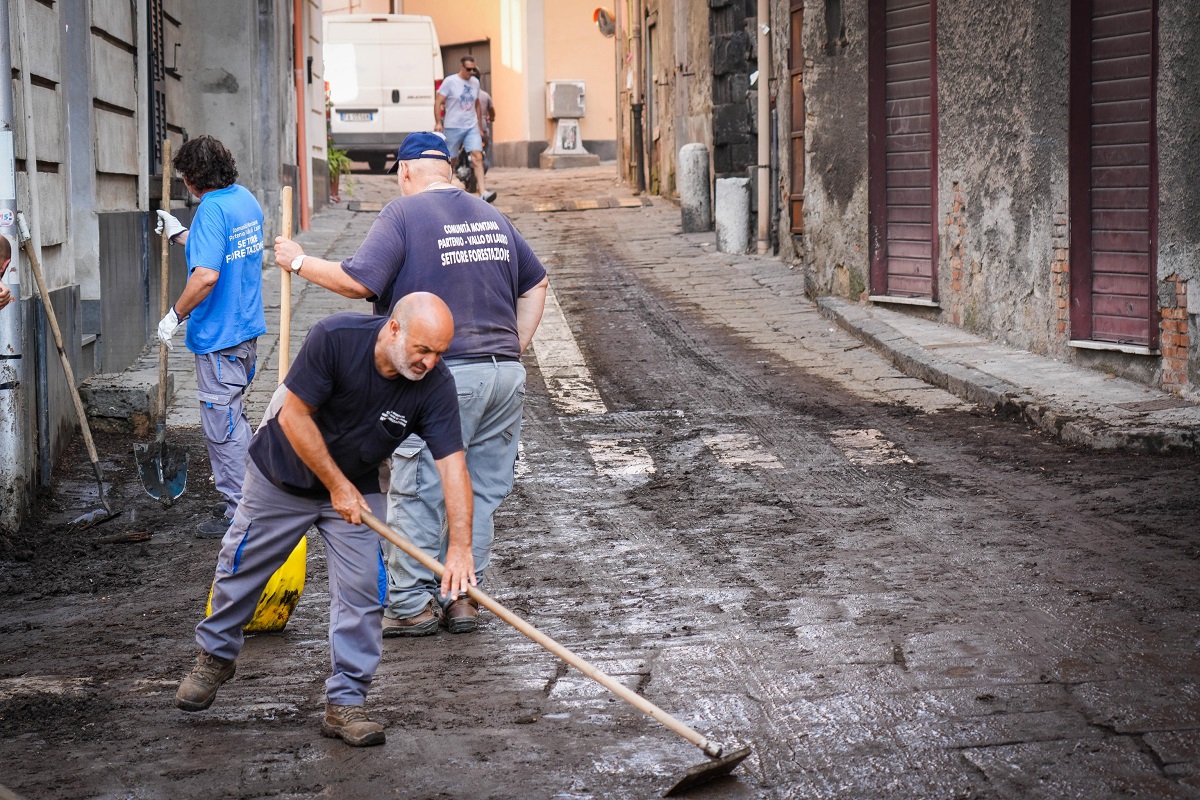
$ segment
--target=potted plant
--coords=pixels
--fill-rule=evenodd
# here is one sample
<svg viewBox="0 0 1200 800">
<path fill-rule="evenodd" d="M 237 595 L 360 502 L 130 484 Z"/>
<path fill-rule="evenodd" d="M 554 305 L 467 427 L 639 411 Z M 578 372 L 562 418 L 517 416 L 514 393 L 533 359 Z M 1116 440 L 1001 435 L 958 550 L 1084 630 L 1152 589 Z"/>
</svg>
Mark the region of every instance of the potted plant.
<svg viewBox="0 0 1200 800">
<path fill-rule="evenodd" d="M 351 163 L 346 150 L 330 146 L 327 152 L 330 186 L 330 201 L 336 203 L 340 202 L 339 192 L 340 180 L 341 175 L 350 173 Z"/>
</svg>

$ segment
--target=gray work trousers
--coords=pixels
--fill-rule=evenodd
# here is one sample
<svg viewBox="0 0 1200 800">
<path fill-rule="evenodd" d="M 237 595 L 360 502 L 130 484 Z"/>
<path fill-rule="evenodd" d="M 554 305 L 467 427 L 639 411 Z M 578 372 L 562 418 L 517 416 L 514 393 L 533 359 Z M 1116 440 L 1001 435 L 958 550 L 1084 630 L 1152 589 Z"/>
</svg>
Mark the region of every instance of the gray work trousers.
<svg viewBox="0 0 1200 800">
<path fill-rule="evenodd" d="M 494 535 L 494 513 L 512 490 L 524 401 L 526 370 L 520 362 L 498 360 L 464 363 L 446 359 L 456 383 L 466 463 L 473 493 L 472 552 L 478 586 L 484 586 L 484 573 L 489 564 Z M 391 480 L 388 495 L 388 524 L 444 565 L 448 546 L 443 489 L 434 458 L 422 438 L 412 434 L 401 443 L 391 458 Z M 383 544 L 388 567 L 387 617 L 406 618 L 420 613 L 432 598 L 445 606 L 454 598 L 440 596 L 440 580 L 429 570 L 390 543 Z"/>
<path fill-rule="evenodd" d="M 243 409 L 243 395 L 255 372 L 256 364 L 257 339 L 251 339 L 229 348 L 196 356 L 197 388 L 201 422 L 205 435 L 215 486 L 226 502 L 226 517 L 232 517 L 241 499 L 247 453 L 252 431 Z"/>
<path fill-rule="evenodd" d="M 290 494 L 274 486 L 251 460 L 247 461 L 243 498 L 222 541 L 214 580 L 211 614 L 196 627 L 196 642 L 203 650 L 224 659 L 236 659 L 244 643 L 243 627 L 251 621 L 264 587 L 310 527 L 315 525 L 325 542 L 330 596 L 329 640 L 333 673 L 326 681 L 326 702 L 341 705 L 363 705 L 382 653 L 382 611 L 386 586 L 385 569 L 378 535 L 364 525 L 351 525 L 334 511 L 328 499 L 311 499 Z M 383 517 L 387 505 L 381 492 L 363 495 L 375 516 Z"/>
</svg>

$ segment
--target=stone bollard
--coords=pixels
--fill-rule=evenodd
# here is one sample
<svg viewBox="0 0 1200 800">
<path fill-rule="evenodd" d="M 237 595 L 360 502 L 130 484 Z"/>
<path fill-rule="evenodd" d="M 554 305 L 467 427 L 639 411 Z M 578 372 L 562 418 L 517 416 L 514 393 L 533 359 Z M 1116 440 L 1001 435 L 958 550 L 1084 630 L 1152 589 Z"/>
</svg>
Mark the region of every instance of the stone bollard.
<svg viewBox="0 0 1200 800">
<path fill-rule="evenodd" d="M 683 233 L 706 232 L 712 229 L 712 213 L 710 192 L 708 147 L 700 143 L 688 143 L 680 149 L 678 161 L 678 183 L 680 195 Z"/>
<path fill-rule="evenodd" d="M 749 253 L 751 244 L 750 231 L 751 211 L 750 182 L 749 178 L 720 178 L 716 180 L 715 219 L 717 249 L 722 252 L 744 254 Z"/>
</svg>

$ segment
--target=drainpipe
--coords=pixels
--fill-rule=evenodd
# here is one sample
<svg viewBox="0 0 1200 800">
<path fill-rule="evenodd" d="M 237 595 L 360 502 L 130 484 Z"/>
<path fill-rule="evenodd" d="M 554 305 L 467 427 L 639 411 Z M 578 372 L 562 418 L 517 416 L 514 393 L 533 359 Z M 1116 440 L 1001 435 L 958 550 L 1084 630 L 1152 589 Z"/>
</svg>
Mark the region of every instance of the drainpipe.
<svg viewBox="0 0 1200 800">
<path fill-rule="evenodd" d="M 25 460 L 23 397 L 21 382 L 22 370 L 22 333 L 23 327 L 19 268 L 15 265 L 18 252 L 16 240 L 10 233 L 14 228 L 16 207 L 16 182 L 14 144 L 14 117 L 12 80 L 1 80 L 0 85 L 0 232 L 8 241 L 14 265 L 0 277 L 13 293 L 14 301 L 0 313 L 0 481 L 0 527 L 14 530 L 18 527 L 28 502 Z M 10 42 L 9 2 L 0 5 L 0 42 Z M 0 75 L 10 76 L 12 68 L 10 49 L 0 46 Z"/>
<path fill-rule="evenodd" d="M 309 158 L 306 131 L 307 116 L 305 99 L 306 73 L 304 66 L 304 16 L 305 0 L 293 0 L 293 58 L 295 78 L 297 117 L 297 157 L 301 230 L 306 231 L 310 229 L 309 183 Z"/>
<path fill-rule="evenodd" d="M 634 50 L 634 71 L 633 94 L 631 107 L 633 127 L 633 142 L 637 179 L 637 187 L 639 194 L 646 191 L 646 180 L 644 164 L 644 135 L 642 115 L 643 110 L 642 91 L 644 78 L 643 69 L 643 50 L 642 33 L 645 14 L 643 0 L 635 0 L 630 29 Z"/>
<path fill-rule="evenodd" d="M 770 53 L 769 0 L 757 0 L 757 18 L 758 34 L 757 38 L 758 88 L 757 117 L 757 206 L 758 210 L 757 225 L 757 253 L 762 256 L 768 252 L 770 245 L 770 100 L 769 89 L 771 66 Z"/>
</svg>

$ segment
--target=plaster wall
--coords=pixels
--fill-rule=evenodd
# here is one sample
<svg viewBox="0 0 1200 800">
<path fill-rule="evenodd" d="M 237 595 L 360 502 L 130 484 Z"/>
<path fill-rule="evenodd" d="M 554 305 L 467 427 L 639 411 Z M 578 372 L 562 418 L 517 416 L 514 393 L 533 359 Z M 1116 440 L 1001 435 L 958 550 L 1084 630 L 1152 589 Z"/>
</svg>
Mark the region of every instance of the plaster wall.
<svg viewBox="0 0 1200 800">
<path fill-rule="evenodd" d="M 545 3 L 544 46 L 545 80 L 583 80 L 585 84 L 585 116 L 580 121 L 581 137 L 586 140 L 614 140 L 616 127 L 615 50 L 614 40 L 601 35 L 592 19 L 596 4 L 590 0 L 571 0 Z M 541 113 L 545 119 L 541 138 L 551 140 L 556 126 L 546 117 L 544 100 Z"/>
<path fill-rule="evenodd" d="M 941 3 L 937 12 L 938 156 L 936 234 L 939 238 L 938 286 L 943 320 L 1012 345 L 1041 352 L 1062 351 L 1067 339 L 1055 331 L 1056 299 L 1051 282 L 1055 215 L 1067 211 L 1067 177 L 1069 5 L 1053 0 L 1030 0 L 997 6 L 986 2 Z"/>
<path fill-rule="evenodd" d="M 1200 157 L 1200 128 L 1196 123 L 1196 109 L 1200 107 L 1200 5 L 1190 0 L 1159 0 L 1159 36 L 1160 54 L 1158 88 L 1159 220 L 1158 273 L 1160 282 L 1175 274 L 1186 282 L 1191 344 L 1187 358 L 1189 379 L 1194 388 L 1200 381 L 1200 228 Z"/>
<path fill-rule="evenodd" d="M 524 141 L 530 139 L 533 131 L 529 124 L 528 97 L 529 93 L 523 25 L 519 0 L 490 1 L 486 0 L 464 0 L 448 5 L 439 0 L 407 0 L 403 13 L 426 15 L 433 19 L 440 43 L 444 45 L 488 40 L 490 45 L 492 95 L 498 115 L 493 125 L 495 142 Z"/>
<path fill-rule="evenodd" d="M 809 294 L 834 294 L 856 299 L 865 294 L 869 281 L 867 150 L 867 0 L 841 3 L 845 35 L 842 43 L 826 47 L 828 25 L 837 22 L 826 18 L 827 3 L 807 3 L 804 13 L 803 45 L 806 63 L 804 86 L 806 109 L 805 180 L 803 195 L 806 290 Z"/>
<path fill-rule="evenodd" d="M 234 156 L 239 172 L 238 182 L 251 191 L 262 205 L 268 233 L 279 230 L 279 201 L 286 165 L 296 166 L 296 114 L 290 13 L 277 14 L 273 3 L 264 0 L 251 4 L 238 0 L 212 0 L 203 4 L 182 4 L 183 27 L 189 31 L 190 43 L 180 53 L 183 89 L 190 102 L 183 123 L 191 137 L 207 133 L 221 140 Z"/>
</svg>

